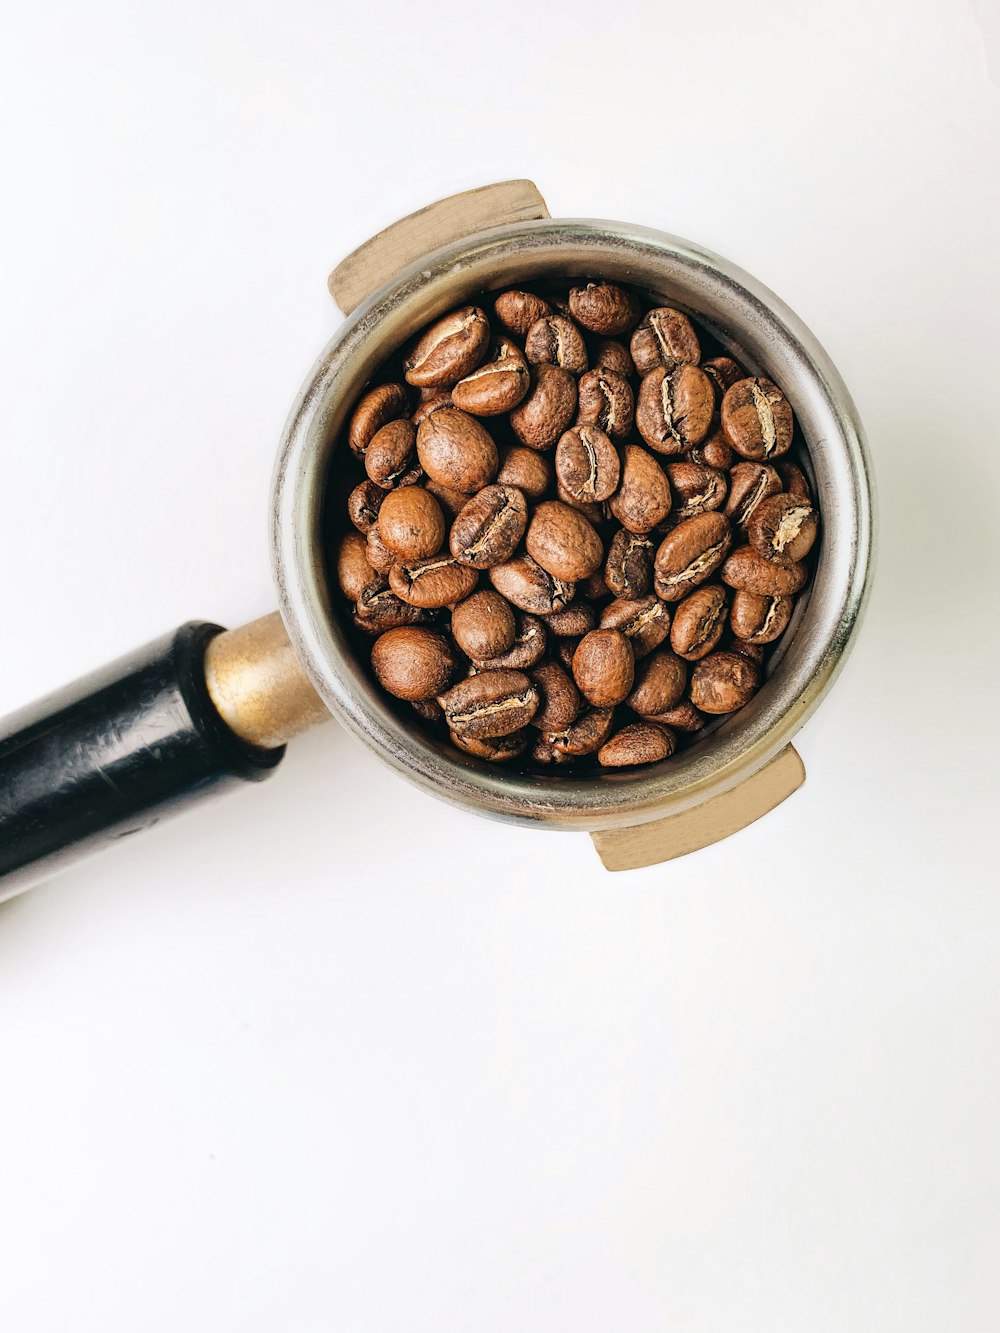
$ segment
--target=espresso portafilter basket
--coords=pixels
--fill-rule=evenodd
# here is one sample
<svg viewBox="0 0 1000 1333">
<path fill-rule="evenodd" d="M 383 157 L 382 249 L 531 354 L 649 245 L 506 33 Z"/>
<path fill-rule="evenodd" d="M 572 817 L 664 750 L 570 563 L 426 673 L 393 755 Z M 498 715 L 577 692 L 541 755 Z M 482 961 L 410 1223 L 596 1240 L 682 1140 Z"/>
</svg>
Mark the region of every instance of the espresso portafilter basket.
<svg viewBox="0 0 1000 1333">
<path fill-rule="evenodd" d="M 306 379 L 283 432 L 272 485 L 270 537 L 279 610 L 237 630 L 195 621 L 0 723 L 0 898 L 12 895 L 74 857 L 120 839 L 209 794 L 272 774 L 293 736 L 333 715 L 402 776 L 453 804 L 509 822 L 590 833 L 606 868 L 625 869 L 662 861 L 717 841 L 765 814 L 802 784 L 805 769 L 790 740 L 827 694 L 856 635 L 871 578 L 874 542 L 873 483 L 862 428 L 844 382 L 812 334 L 772 292 L 733 264 L 682 239 L 633 224 L 552 218 L 533 183 L 513 180 L 444 199 L 388 227 L 337 265 L 328 286 L 345 319 Z M 823 521 L 816 573 L 754 699 L 692 747 L 639 773 L 608 772 L 580 777 L 500 771 L 458 751 L 403 720 L 360 664 L 335 609 L 325 563 L 323 514 L 327 481 L 345 420 L 362 389 L 387 358 L 430 320 L 486 291 L 555 278 L 595 278 L 629 284 L 655 303 L 688 311 L 751 371 L 779 382 L 796 414 Z"/>
</svg>

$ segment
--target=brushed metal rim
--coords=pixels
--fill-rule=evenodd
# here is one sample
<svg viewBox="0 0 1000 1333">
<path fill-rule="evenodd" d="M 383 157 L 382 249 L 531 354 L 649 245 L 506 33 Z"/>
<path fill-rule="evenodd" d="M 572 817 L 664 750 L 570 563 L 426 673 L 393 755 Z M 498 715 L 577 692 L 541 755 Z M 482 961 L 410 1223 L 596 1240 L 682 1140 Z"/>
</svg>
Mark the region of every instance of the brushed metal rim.
<svg viewBox="0 0 1000 1333">
<path fill-rule="evenodd" d="M 312 369 L 286 423 L 274 475 L 271 521 L 273 568 L 282 616 L 306 671 L 332 713 L 384 761 L 422 788 L 456 805 L 512 822 L 581 830 L 620 828 L 679 812 L 730 789 L 768 763 L 792 738 L 828 692 L 854 639 L 870 585 L 874 540 L 874 498 L 871 468 L 858 413 L 838 372 L 811 332 L 775 294 L 734 264 L 683 239 L 640 226 L 607 221 L 546 219 L 507 225 L 455 241 L 431 253 L 381 287 L 343 323 Z M 662 302 L 689 310 L 753 371 L 781 383 L 797 415 L 815 476 L 823 522 L 820 557 L 808 601 L 778 666 L 751 703 L 696 746 L 649 770 L 574 778 L 559 772 L 540 778 L 490 769 L 401 721 L 355 659 L 328 594 L 322 547 L 322 510 L 329 465 L 347 409 L 383 361 L 429 319 L 480 291 L 551 276 L 595 276 L 631 283 Z"/>
</svg>

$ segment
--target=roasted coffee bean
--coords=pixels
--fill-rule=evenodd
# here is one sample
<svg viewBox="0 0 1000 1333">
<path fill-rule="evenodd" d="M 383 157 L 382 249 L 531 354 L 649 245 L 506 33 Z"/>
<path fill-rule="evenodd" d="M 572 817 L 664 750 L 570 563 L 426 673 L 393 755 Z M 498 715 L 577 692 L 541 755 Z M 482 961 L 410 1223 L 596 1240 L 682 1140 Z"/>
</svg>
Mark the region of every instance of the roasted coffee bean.
<svg viewBox="0 0 1000 1333">
<path fill-rule="evenodd" d="M 580 378 L 578 392 L 578 423 L 594 423 L 617 441 L 627 437 L 632 430 L 635 418 L 635 403 L 632 389 L 627 379 L 615 372 L 603 369 L 587 370 Z"/>
<path fill-rule="evenodd" d="M 437 498 L 444 511 L 454 517 L 462 510 L 469 500 L 468 494 L 440 484 L 428 477 L 424 483 L 425 489 Z"/>
<path fill-rule="evenodd" d="M 381 508 L 377 525 L 381 542 L 400 560 L 411 561 L 435 555 L 443 546 L 446 530 L 445 521 L 441 506 L 434 496 L 422 488 L 415 485 L 389 492 Z"/>
<path fill-rule="evenodd" d="M 716 584 L 696 590 L 679 603 L 674 613 L 670 636 L 671 646 L 677 655 L 689 661 L 695 661 L 704 657 L 716 647 L 726 626 L 727 607 L 725 590 Z"/>
<path fill-rule="evenodd" d="M 730 628 L 736 637 L 754 645 L 770 643 L 781 636 L 789 623 L 794 605 L 793 597 L 763 597 L 743 590 L 735 592 L 730 613 Z"/>
<path fill-rule="evenodd" d="M 526 549 L 535 562 L 556 579 L 571 583 L 586 578 L 600 566 L 603 558 L 603 549 L 599 536 L 584 516 L 576 510 L 558 501 L 546 501 L 537 506 L 527 528 L 525 539 Z"/>
<path fill-rule="evenodd" d="M 687 665 L 674 653 L 659 649 L 637 664 L 633 689 L 625 701 L 632 710 L 641 716 L 647 717 L 660 715 L 675 707 L 682 699 L 687 682 Z"/>
<path fill-rule="evenodd" d="M 636 445 L 626 445 L 622 452 L 621 478 L 619 488 L 609 501 L 611 512 L 621 525 L 633 533 L 644 534 L 650 531 L 665 519 L 670 511 L 672 500 L 667 477 L 654 457 L 646 450 Z"/>
<path fill-rule="evenodd" d="M 648 537 L 635 534 L 624 528 L 617 532 L 610 544 L 604 571 L 604 579 L 607 589 L 620 598 L 640 598 L 648 594 L 652 586 L 653 572 L 654 544 Z"/>
<path fill-rule="evenodd" d="M 606 283 L 589 283 L 585 286 L 571 289 L 568 298 L 568 307 L 573 318 L 582 326 L 592 332 L 605 335 L 625 334 L 638 321 L 640 312 L 638 302 L 632 293 L 617 285 Z"/>
<path fill-rule="evenodd" d="M 509 735 L 530 722 L 540 703 L 539 691 L 527 675 L 518 671 L 501 670 L 480 672 L 460 682 L 438 697 L 438 701 L 444 710 L 446 722 L 453 733 L 467 740 Z"/>
<path fill-rule="evenodd" d="M 705 439 L 711 424 L 714 406 L 712 385 L 707 376 L 697 366 L 683 365 L 672 371 L 661 368 L 649 372 L 641 381 L 635 415 L 636 427 L 649 447 L 661 454 L 676 455 Z"/>
<path fill-rule="evenodd" d="M 563 609 L 573 601 L 576 584 L 556 579 L 534 561 L 530 555 L 524 555 L 508 562 L 489 568 L 488 575 L 496 590 L 515 606 L 532 614 L 543 615 Z"/>
<path fill-rule="evenodd" d="M 731 635 L 728 642 L 724 645 L 726 650 L 741 655 L 759 668 L 763 666 L 765 658 L 765 651 L 763 645 L 753 643 Z"/>
<path fill-rule="evenodd" d="M 489 341 L 490 332 L 487 318 L 482 310 L 472 305 L 452 312 L 435 322 L 419 338 L 404 361 L 404 377 L 409 384 L 421 387 L 450 387 L 471 373 L 484 357 Z"/>
<path fill-rule="evenodd" d="M 379 509 L 386 496 L 386 492 L 369 479 L 362 482 L 351 491 L 348 497 L 346 506 L 348 517 L 356 529 L 366 535 L 377 520 Z"/>
<path fill-rule="evenodd" d="M 371 565 L 380 575 L 387 576 L 397 561 L 396 556 L 382 541 L 377 522 L 369 530 L 366 541 L 366 554 Z"/>
<path fill-rule="evenodd" d="M 420 402 L 410 418 L 415 426 L 419 426 L 420 422 L 442 407 L 453 407 L 454 403 L 450 391 L 443 389 L 429 388 L 420 390 Z"/>
<path fill-rule="evenodd" d="M 385 583 L 370 585 L 362 594 L 355 607 L 354 623 L 367 633 L 379 634 L 397 627 L 416 624 L 427 619 L 426 612 L 420 608 L 402 601 Z"/>
<path fill-rule="evenodd" d="M 605 741 L 613 728 L 614 710 L 610 708 L 592 708 L 583 713 L 572 725 L 557 731 L 542 732 L 541 740 L 550 752 L 542 762 L 562 762 L 579 758 L 596 752 Z M 533 757 L 542 758 L 537 745 Z"/>
<path fill-rule="evenodd" d="M 609 371 L 628 379 L 636 375 L 636 369 L 626 346 L 621 342 L 611 339 L 600 339 L 595 342 L 590 359 L 593 369 Z"/>
<path fill-rule="evenodd" d="M 818 532 L 818 517 L 810 502 L 791 495 L 782 493 L 765 500 L 758 506 L 747 524 L 748 542 L 759 555 L 780 565 L 792 565 L 804 559 L 812 548 Z"/>
<path fill-rule="evenodd" d="M 746 373 L 738 363 L 731 358 L 723 355 L 701 361 L 701 368 L 709 378 L 714 388 L 716 403 L 720 404 L 727 390 L 735 383 L 744 378 Z"/>
<path fill-rule="evenodd" d="M 565 432 L 560 439 L 555 453 L 555 470 L 560 486 L 577 501 L 593 502 L 607 500 L 618 487 L 620 475 L 620 460 L 617 450 L 604 430 L 594 424 L 581 424 Z"/>
<path fill-rule="evenodd" d="M 473 738 L 465 736 L 455 731 L 450 731 L 450 739 L 457 748 L 479 759 L 494 763 L 507 762 L 519 757 L 527 747 L 529 735 L 526 729 L 522 728 L 508 735 L 497 737 Z"/>
<path fill-rule="evenodd" d="M 616 599 L 602 611 L 599 622 L 601 627 L 618 629 L 630 640 L 635 658 L 639 659 L 660 646 L 667 637 L 670 627 L 670 613 L 668 607 L 654 595 L 638 599 Z"/>
<path fill-rule="evenodd" d="M 723 515 L 712 512 L 686 519 L 670 532 L 658 549 L 655 560 L 655 588 L 657 596 L 668 602 L 680 600 L 696 586 L 706 581 L 722 563 L 731 545 L 730 523 Z"/>
<path fill-rule="evenodd" d="M 769 461 L 785 453 L 791 445 L 794 425 L 791 407 L 781 390 L 769 379 L 759 377 L 740 380 L 726 391 L 721 406 L 721 425 L 727 441 L 739 455 L 755 461 Z"/>
<path fill-rule="evenodd" d="M 691 321 L 680 312 L 668 307 L 661 307 L 648 312 L 632 335 L 630 347 L 632 359 L 639 374 L 644 375 L 659 366 L 671 371 L 681 364 L 697 365 L 700 359 L 700 344 Z"/>
<path fill-rule="evenodd" d="M 451 633 L 459 648 L 472 660 L 485 660 L 506 653 L 513 647 L 516 631 L 515 616 L 510 604 L 494 590 L 476 591 L 455 607 L 451 615 Z"/>
<path fill-rule="evenodd" d="M 540 450 L 551 448 L 571 423 L 577 407 L 577 384 L 571 372 L 555 366 L 540 363 L 533 371 L 531 387 L 527 395 L 509 417 L 510 425 L 523 445 Z"/>
<path fill-rule="evenodd" d="M 532 725 L 542 731 L 558 732 L 570 727 L 577 718 L 581 704 L 579 692 L 571 676 L 559 662 L 547 661 L 538 665 L 529 673 L 540 693 L 541 704 L 532 721 Z"/>
<path fill-rule="evenodd" d="M 596 612 L 589 602 L 577 600 L 561 610 L 545 615 L 545 626 L 551 633 L 560 638 L 567 637 L 577 638 L 596 626 Z"/>
<path fill-rule="evenodd" d="M 739 654 L 728 652 L 716 652 L 704 658 L 696 664 L 692 673 L 690 691 L 691 703 L 702 712 L 712 715 L 730 713 L 744 706 L 756 691 L 760 682 L 760 673 L 753 663 Z"/>
<path fill-rule="evenodd" d="M 389 573 L 390 587 L 401 599 L 422 608 L 437 608 L 454 605 L 470 594 L 476 586 L 478 576 L 474 570 L 460 564 L 448 555 L 442 553 L 429 558 L 397 563 Z"/>
<path fill-rule="evenodd" d="M 725 472 L 732 466 L 734 455 L 732 448 L 728 445 L 720 428 L 710 429 L 710 434 L 700 445 L 694 446 L 689 450 L 687 456 L 689 461 Z"/>
<path fill-rule="evenodd" d="M 520 542 L 527 524 L 528 510 L 524 494 L 514 487 L 495 484 L 485 488 L 467 502 L 453 522 L 449 542 L 452 555 L 459 561 L 474 568 L 485 568 L 502 563 L 509 559 Z"/>
<path fill-rule="evenodd" d="M 481 670 L 494 670 L 505 669 L 526 670 L 540 662 L 547 649 L 547 639 L 545 629 L 541 620 L 526 613 L 519 613 L 517 617 L 516 634 L 511 648 L 505 652 L 486 659 L 474 659 L 475 666 Z"/>
<path fill-rule="evenodd" d="M 692 462 L 682 461 L 667 464 L 665 469 L 670 483 L 674 501 L 672 511 L 674 518 L 683 519 L 720 508 L 726 499 L 727 491 L 727 481 L 723 472 Z"/>
<path fill-rule="evenodd" d="M 475 370 L 456 384 L 452 392 L 453 403 L 458 408 L 478 416 L 494 416 L 511 411 L 524 397 L 530 385 L 530 376 L 527 363 L 519 348 L 508 337 L 502 336 L 496 340 L 490 357 Z"/>
<path fill-rule="evenodd" d="M 563 638 L 556 638 L 553 645 L 555 657 L 568 672 L 572 675 L 572 659 L 579 641 L 577 637 L 570 636 Z"/>
<path fill-rule="evenodd" d="M 359 457 L 363 457 L 369 444 L 377 432 L 388 422 L 405 416 L 408 411 L 408 399 L 405 387 L 397 382 L 378 386 L 368 391 L 361 399 L 352 414 L 348 429 L 348 440 L 350 448 Z"/>
<path fill-rule="evenodd" d="M 730 471 L 729 494 L 724 510 L 736 529 L 745 531 L 747 523 L 757 507 L 763 500 L 780 492 L 781 482 L 777 472 L 770 466 L 749 462 L 740 462 Z"/>
<path fill-rule="evenodd" d="M 435 698 L 410 701 L 410 705 L 414 712 L 425 721 L 431 723 L 439 723 L 444 721 L 444 713 Z"/>
<path fill-rule="evenodd" d="M 780 476 L 783 490 L 798 499 L 811 501 L 812 497 L 809 483 L 804 473 L 796 464 L 783 460 L 777 464 L 777 470 Z"/>
<path fill-rule="evenodd" d="M 752 592 L 764 597 L 792 596 L 801 589 L 807 579 L 807 567 L 802 563 L 784 567 L 764 558 L 748 545 L 737 548 L 729 555 L 722 567 L 721 576 L 723 582 L 736 589 Z"/>
<path fill-rule="evenodd" d="M 673 730 L 689 734 L 698 733 L 705 725 L 708 719 L 697 710 L 689 700 L 683 700 L 673 708 L 656 717 L 650 719 Z"/>
<path fill-rule="evenodd" d="M 633 686 L 635 660 L 630 642 L 620 630 L 598 628 L 584 635 L 576 649 L 573 660 L 573 677 L 583 696 L 595 707 L 612 707 L 623 701 Z"/>
<path fill-rule="evenodd" d="M 403 476 L 413 465 L 416 434 L 416 427 L 408 420 L 401 418 L 385 424 L 373 437 L 365 453 L 365 468 L 371 480 L 384 489 L 389 489 L 398 484 Z"/>
<path fill-rule="evenodd" d="M 373 670 L 381 686 L 394 696 L 406 700 L 419 700 L 440 694 L 447 686 L 456 668 L 457 662 L 451 643 L 444 635 L 422 627 L 402 627 L 387 631 L 373 644 L 371 656 Z"/>
<path fill-rule="evenodd" d="M 596 529 L 603 523 L 606 515 L 603 503 L 581 500 L 565 489 L 557 479 L 556 488 L 556 494 L 559 501 L 578 512 Z"/>
<path fill-rule="evenodd" d="M 492 437 L 477 419 L 455 408 L 442 408 L 420 423 L 417 434 L 417 451 L 421 466 L 431 480 L 449 488 L 472 495 L 493 481 L 498 467 L 497 449 Z"/>
<path fill-rule="evenodd" d="M 507 447 L 501 454 L 497 482 L 503 485 L 512 486 L 522 491 L 528 500 L 542 499 L 552 482 L 552 467 L 546 458 L 535 450 L 518 445 Z"/>
<path fill-rule="evenodd" d="M 578 595 L 590 602 L 595 603 L 608 599 L 612 594 L 604 579 L 602 571 L 598 570 L 587 579 L 578 584 Z"/>
<path fill-rule="evenodd" d="M 628 724 L 608 740 L 597 752 L 598 763 L 605 767 L 629 767 L 660 762 L 674 753 L 676 742 L 672 733 L 666 728 L 650 722 Z"/>
<path fill-rule="evenodd" d="M 531 365 L 549 364 L 559 367 L 575 375 L 579 375 L 586 371 L 588 362 L 585 342 L 579 328 L 573 321 L 560 314 L 549 314 L 538 319 L 527 332 L 525 339 L 525 354 Z"/>
<path fill-rule="evenodd" d="M 496 318 L 500 324 L 518 337 L 523 338 L 536 321 L 551 313 L 551 306 L 544 300 L 535 294 L 518 290 L 509 290 L 497 297 L 494 307 Z"/>
<path fill-rule="evenodd" d="M 366 539 L 357 531 L 348 531 L 342 536 L 338 545 L 336 570 L 339 587 L 347 600 L 355 603 L 367 588 L 377 583 L 385 583 L 368 559 Z"/>
</svg>

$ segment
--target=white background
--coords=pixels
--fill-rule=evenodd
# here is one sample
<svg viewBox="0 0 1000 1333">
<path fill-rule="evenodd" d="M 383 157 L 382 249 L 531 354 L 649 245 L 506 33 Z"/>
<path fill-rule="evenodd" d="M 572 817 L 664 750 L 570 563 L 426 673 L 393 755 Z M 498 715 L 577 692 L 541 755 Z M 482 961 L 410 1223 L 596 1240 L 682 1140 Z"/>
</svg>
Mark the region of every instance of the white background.
<svg viewBox="0 0 1000 1333">
<path fill-rule="evenodd" d="M 623 1333 L 806 1330 L 991 1333 L 1000 1327 L 1000 895 L 996 870 L 998 361 L 1000 345 L 1000 14 L 993 0 L 840 0 L 836 5 L 623 3 L 506 4 L 95 2 L 6 5 L 0 67 L 0 609 L 0 714 L 194 616 L 235 624 L 271 609 L 265 514 L 272 457 L 289 402 L 338 319 L 324 288 L 330 266 L 390 220 L 443 194 L 511 176 L 535 178 L 555 214 L 625 218 L 685 234 L 733 258 L 778 291 L 812 326 L 843 372 L 867 425 L 881 490 L 882 553 L 871 615 L 846 675 L 799 739 L 809 781 L 785 806 L 734 839 L 675 864 L 617 877 L 602 872 L 587 838 L 511 829 L 460 813 L 412 790 L 332 724 L 295 743 L 278 775 L 66 873 L 0 911 L 0 1325 L 11 1333 L 313 1333 Z"/>
</svg>

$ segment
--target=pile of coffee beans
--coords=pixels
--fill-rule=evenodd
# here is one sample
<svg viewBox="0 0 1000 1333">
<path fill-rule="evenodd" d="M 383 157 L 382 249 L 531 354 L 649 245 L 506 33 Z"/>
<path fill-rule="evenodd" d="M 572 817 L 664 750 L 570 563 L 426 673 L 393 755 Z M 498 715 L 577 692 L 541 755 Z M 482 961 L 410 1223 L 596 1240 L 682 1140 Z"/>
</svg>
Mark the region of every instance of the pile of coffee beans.
<svg viewBox="0 0 1000 1333">
<path fill-rule="evenodd" d="M 527 766 L 588 762 L 615 768 L 663 761 L 716 717 L 742 708 L 761 685 L 766 654 L 789 625 L 796 596 L 807 581 L 819 520 L 806 477 L 793 459 L 795 421 L 781 389 L 708 344 L 687 315 L 668 306 L 646 309 L 636 294 L 615 283 L 584 281 L 567 291 L 507 290 L 447 314 L 427 327 L 354 406 L 331 490 L 335 577 L 378 683 L 466 753 L 487 761 L 518 761 Z"/>
</svg>

